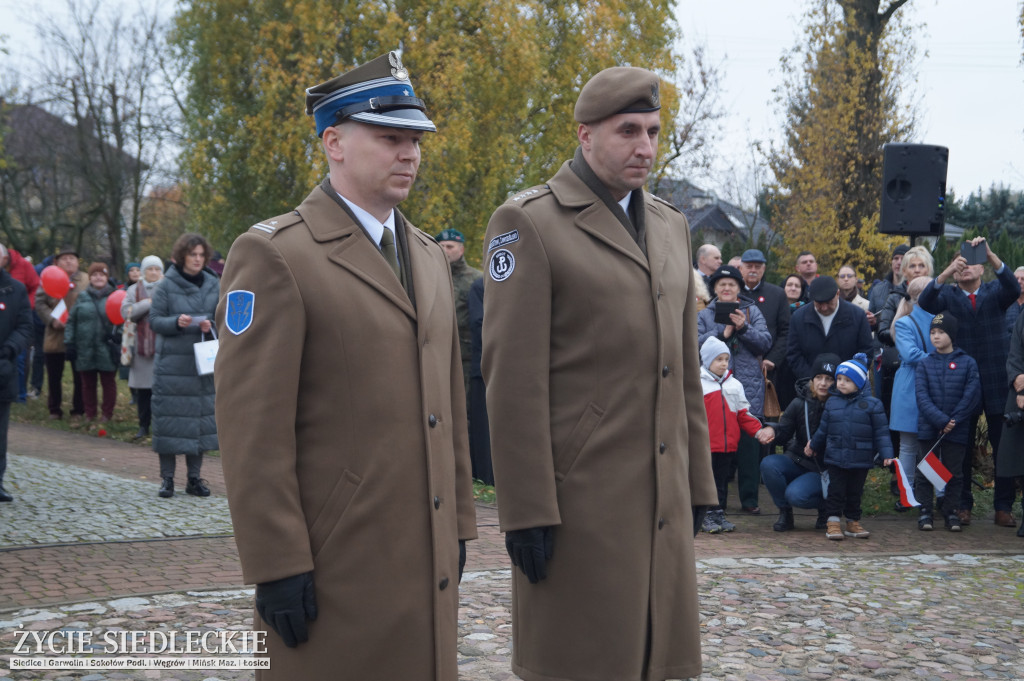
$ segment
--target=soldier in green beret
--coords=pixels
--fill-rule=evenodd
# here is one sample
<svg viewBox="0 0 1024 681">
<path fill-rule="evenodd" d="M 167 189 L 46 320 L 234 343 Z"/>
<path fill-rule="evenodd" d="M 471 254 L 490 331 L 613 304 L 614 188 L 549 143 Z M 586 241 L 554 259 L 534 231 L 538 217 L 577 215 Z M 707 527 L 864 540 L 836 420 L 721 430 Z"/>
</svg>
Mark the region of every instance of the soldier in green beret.
<svg viewBox="0 0 1024 681">
<path fill-rule="evenodd" d="M 467 397 L 469 393 L 469 382 L 472 340 L 469 322 L 468 297 L 470 288 L 475 281 L 483 276 L 482 272 L 468 265 L 464 258 L 465 244 L 465 237 L 459 230 L 449 228 L 439 233 L 435 238 L 444 250 L 451 268 L 456 316 L 458 327 L 463 373 Z"/>
<path fill-rule="evenodd" d="M 513 564 L 513 671 L 525 680 L 652 681 L 700 676 L 701 662 L 693 538 L 706 505 L 717 503 L 699 372 L 695 287 L 688 225 L 680 211 L 643 190 L 656 157 L 660 125 L 659 76 L 642 68 L 616 67 L 601 71 L 583 87 L 576 105 L 578 149 L 549 182 L 514 195 L 490 219 L 485 244 L 488 281 L 484 292 L 483 365 L 500 523 Z"/>
</svg>

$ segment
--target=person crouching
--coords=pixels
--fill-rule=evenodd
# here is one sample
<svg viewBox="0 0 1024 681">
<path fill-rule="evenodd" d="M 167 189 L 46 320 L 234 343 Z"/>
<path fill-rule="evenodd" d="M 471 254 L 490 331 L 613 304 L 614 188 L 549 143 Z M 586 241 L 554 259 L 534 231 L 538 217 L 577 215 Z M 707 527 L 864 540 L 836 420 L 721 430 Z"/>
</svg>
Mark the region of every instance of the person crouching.
<svg viewBox="0 0 1024 681">
<path fill-rule="evenodd" d="M 737 526 L 725 519 L 728 491 L 728 482 L 736 475 L 737 451 L 741 430 L 754 438 L 762 430 L 761 421 L 748 413 L 750 405 L 741 383 L 734 377 L 729 369 L 731 354 L 726 344 L 712 335 L 705 341 L 700 350 L 701 364 L 701 380 L 708 423 L 712 456 L 712 467 L 718 498 L 718 505 L 708 509 L 701 527 L 702 531 L 713 534 L 734 531 Z"/>
<path fill-rule="evenodd" d="M 827 524 L 826 537 L 831 540 L 841 540 L 845 537 L 867 538 L 870 533 L 861 526 L 861 501 L 868 471 L 880 460 L 890 466 L 894 455 L 887 421 L 882 402 L 863 390 L 867 380 L 867 357 L 862 353 L 857 353 L 852 360 L 841 363 L 836 372 L 836 385 L 826 405 L 819 427 L 805 449 L 805 454 L 812 457 L 824 452 L 828 483 L 826 501 Z M 840 528 L 841 515 L 847 519 L 845 532 Z"/>
</svg>

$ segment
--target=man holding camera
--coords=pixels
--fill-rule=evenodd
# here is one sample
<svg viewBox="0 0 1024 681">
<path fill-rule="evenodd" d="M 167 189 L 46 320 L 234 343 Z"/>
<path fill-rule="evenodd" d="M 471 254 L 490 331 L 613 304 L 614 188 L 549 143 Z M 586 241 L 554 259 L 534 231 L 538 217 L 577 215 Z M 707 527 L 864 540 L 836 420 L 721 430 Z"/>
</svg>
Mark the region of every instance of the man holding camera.
<svg viewBox="0 0 1024 681">
<path fill-rule="evenodd" d="M 1006 364 L 1008 353 L 1008 340 L 1005 327 L 1005 311 L 1020 294 L 1020 287 L 1013 273 L 991 250 L 983 236 L 964 243 L 974 249 L 984 244 L 985 260 L 992 268 L 996 276 L 996 280 L 983 283 L 984 263 L 970 264 L 964 254 L 958 255 L 922 292 L 918 300 L 920 307 L 933 314 L 947 310 L 960 321 L 957 344 L 977 362 L 982 384 L 983 408 L 988 426 L 988 438 L 992 446 L 994 459 L 999 448 L 1007 386 Z M 1017 527 L 1010 512 L 1015 493 L 1012 478 L 996 476 L 994 494 L 995 524 L 1006 527 Z M 974 501 L 971 486 L 973 466 L 972 455 L 964 456 L 964 480 L 960 508 L 961 524 L 969 525 Z M 979 413 L 971 421 L 969 442 L 975 442 Z"/>
</svg>

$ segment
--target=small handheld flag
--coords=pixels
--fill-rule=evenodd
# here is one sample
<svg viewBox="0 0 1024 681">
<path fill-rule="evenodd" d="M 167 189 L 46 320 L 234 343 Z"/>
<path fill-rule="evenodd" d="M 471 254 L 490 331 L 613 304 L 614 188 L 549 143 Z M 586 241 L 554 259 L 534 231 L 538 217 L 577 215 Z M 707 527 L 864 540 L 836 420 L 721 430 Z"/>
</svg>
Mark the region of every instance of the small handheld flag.
<svg viewBox="0 0 1024 681">
<path fill-rule="evenodd" d="M 900 462 L 897 460 L 893 462 L 896 473 L 897 484 L 899 491 L 899 501 L 904 508 L 917 507 L 921 505 L 916 499 L 913 492 L 913 488 Z"/>
<path fill-rule="evenodd" d="M 949 470 L 945 467 L 933 451 L 930 451 L 918 465 L 918 468 L 922 473 L 933 485 L 937 492 L 943 492 L 952 475 Z"/>
</svg>

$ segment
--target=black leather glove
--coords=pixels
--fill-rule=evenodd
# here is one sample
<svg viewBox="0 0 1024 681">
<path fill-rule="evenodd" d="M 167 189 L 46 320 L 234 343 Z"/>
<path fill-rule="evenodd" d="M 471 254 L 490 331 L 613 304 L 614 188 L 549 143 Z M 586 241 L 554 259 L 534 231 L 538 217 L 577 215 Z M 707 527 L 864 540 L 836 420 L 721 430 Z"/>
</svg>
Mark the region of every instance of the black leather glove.
<svg viewBox="0 0 1024 681">
<path fill-rule="evenodd" d="M 696 537 L 700 531 L 702 523 L 707 511 L 707 506 L 692 506 L 693 516 L 693 527 L 694 537 Z"/>
<path fill-rule="evenodd" d="M 65 351 L 65 356 L 67 360 L 73 363 L 77 360 L 77 347 L 73 344 L 67 344 Z"/>
<path fill-rule="evenodd" d="M 551 526 L 508 531 L 505 537 L 506 548 L 514 566 L 518 566 L 527 577 L 531 584 L 547 578 L 546 561 L 551 559 L 553 555 L 553 532 Z"/>
<path fill-rule="evenodd" d="M 459 583 L 461 583 L 462 578 L 464 569 L 466 562 L 466 540 L 459 540 Z"/>
<path fill-rule="evenodd" d="M 256 585 L 255 606 L 260 616 L 283 640 L 286 646 L 293 648 L 308 640 L 307 619 L 312 621 L 317 619 L 317 611 L 312 571 L 282 579 Z"/>
</svg>

